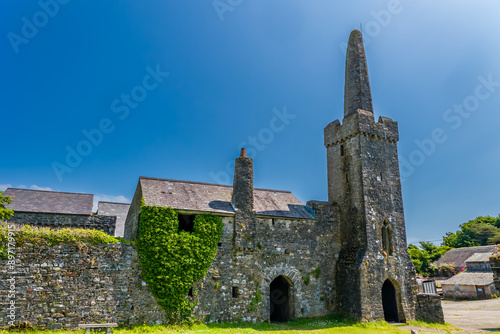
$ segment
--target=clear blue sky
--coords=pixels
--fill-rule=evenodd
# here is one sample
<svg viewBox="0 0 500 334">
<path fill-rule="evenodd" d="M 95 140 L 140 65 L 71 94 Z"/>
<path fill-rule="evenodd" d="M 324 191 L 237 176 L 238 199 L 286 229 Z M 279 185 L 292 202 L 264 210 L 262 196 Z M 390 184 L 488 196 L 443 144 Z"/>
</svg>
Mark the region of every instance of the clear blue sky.
<svg viewBox="0 0 500 334">
<path fill-rule="evenodd" d="M 290 190 L 301 200 L 327 200 L 326 153 L 323 143 L 323 127 L 342 116 L 345 55 L 344 46 L 352 29 L 363 27 L 376 118 L 382 114 L 399 122 L 400 135 L 399 152 L 402 165 L 404 204 L 409 242 L 440 239 L 448 231 L 455 231 L 461 223 L 479 216 L 500 214 L 498 167 L 500 163 L 500 4 L 496 1 L 402 1 L 252 0 L 175 0 L 121 1 L 33 0 L 4 2 L 0 11 L 0 108 L 2 115 L 2 161 L 0 165 L 0 187 L 19 186 L 96 194 L 102 200 L 131 200 L 139 177 L 145 176 L 208 182 L 226 182 L 226 168 L 238 155 L 241 144 L 254 149 L 255 187 Z M 67 161 L 68 149 L 82 154 Z"/>
</svg>

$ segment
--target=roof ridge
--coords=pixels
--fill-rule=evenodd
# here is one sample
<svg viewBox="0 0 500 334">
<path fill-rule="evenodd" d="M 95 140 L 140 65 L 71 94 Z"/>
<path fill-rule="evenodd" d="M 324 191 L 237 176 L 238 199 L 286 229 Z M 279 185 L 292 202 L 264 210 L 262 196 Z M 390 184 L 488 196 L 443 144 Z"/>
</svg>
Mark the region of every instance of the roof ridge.
<svg viewBox="0 0 500 334">
<path fill-rule="evenodd" d="M 83 193 L 72 192 L 68 192 L 49 190 L 37 190 L 33 189 L 15 188 L 8 188 L 4 191 L 6 191 L 9 189 L 16 190 L 29 191 L 38 192 L 57 193 L 68 194 L 85 195 L 94 196 L 93 194 Z"/>
<path fill-rule="evenodd" d="M 104 201 L 98 201 L 98 203 L 104 203 L 117 204 L 126 205 L 130 205 L 131 203 L 116 202 Z"/>
<path fill-rule="evenodd" d="M 213 183 L 201 182 L 193 181 L 179 180 L 169 179 L 150 177 L 140 176 L 139 179 L 145 179 L 161 181 L 180 182 L 185 183 L 198 184 L 216 186 L 232 188 L 234 187 L 231 185 L 226 185 Z M 287 190 L 277 190 L 262 188 L 254 188 L 254 190 L 266 191 L 277 192 L 289 193 L 292 194 L 292 192 Z"/>
<path fill-rule="evenodd" d="M 480 246 L 476 246 L 466 247 L 453 248 L 448 251 L 455 250 L 461 250 L 468 249 L 470 250 L 479 248 L 490 247 L 494 247 L 497 245 L 484 245 Z"/>
</svg>

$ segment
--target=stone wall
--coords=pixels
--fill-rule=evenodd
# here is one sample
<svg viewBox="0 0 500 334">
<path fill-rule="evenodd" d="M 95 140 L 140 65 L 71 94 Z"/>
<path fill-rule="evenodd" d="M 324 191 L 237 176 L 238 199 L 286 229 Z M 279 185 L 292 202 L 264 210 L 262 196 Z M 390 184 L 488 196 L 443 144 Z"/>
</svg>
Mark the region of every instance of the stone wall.
<svg viewBox="0 0 500 334">
<path fill-rule="evenodd" d="M 442 284 L 443 294 L 443 298 L 448 299 L 463 299 L 474 300 L 479 298 L 477 290 L 478 287 L 483 288 L 485 293 L 486 298 L 490 298 L 492 294 L 496 294 L 496 290 L 494 284 L 484 285 L 485 286 L 467 285 L 458 285 L 459 290 L 457 290 L 455 284 Z"/>
<path fill-rule="evenodd" d="M 445 324 L 443 310 L 441 304 L 441 299 L 439 295 L 435 294 L 431 294 L 419 293 L 416 298 L 417 302 L 416 309 L 415 311 L 417 320 L 422 320 L 428 322 Z"/>
<path fill-rule="evenodd" d="M 7 318 L 9 305 L 14 301 L 15 309 L 15 323 L 27 321 L 34 325 L 51 329 L 66 327 L 74 328 L 80 323 L 105 322 L 116 322 L 120 324 L 154 324 L 164 321 L 163 310 L 159 307 L 147 286 L 142 280 L 138 256 L 134 245 L 117 243 L 94 246 L 59 245 L 54 247 L 25 245 L 16 249 L 16 263 L 12 271 L 6 260 L 0 260 L 0 326 L 6 326 L 11 319 Z"/>
<path fill-rule="evenodd" d="M 500 292 L 500 257 L 499 253 L 496 253 L 496 254 L 490 257 L 489 260 L 492 272 L 493 272 L 493 276 L 494 282 L 496 289 L 496 291 Z"/>
<path fill-rule="evenodd" d="M 86 215 L 63 214 L 49 213 L 18 212 L 17 212 L 7 221 L 20 225 L 29 225 L 43 227 L 48 227 L 56 229 L 63 228 L 74 228 L 93 229 L 102 231 L 110 235 L 114 236 L 116 221 L 116 216 Z"/>
<path fill-rule="evenodd" d="M 271 313 L 271 298 L 270 283 L 279 276 L 283 276 L 288 282 L 290 287 L 290 318 L 323 316 L 334 312 L 336 291 L 335 280 L 336 254 L 338 254 L 338 233 L 333 223 L 335 212 L 333 205 L 323 202 L 309 202 L 315 211 L 317 220 L 284 219 L 256 217 L 255 249 L 243 251 L 235 249 L 233 240 L 234 222 L 233 217 L 223 217 L 224 227 L 219 250 L 207 276 L 195 285 L 195 292 L 200 300 L 194 314 L 206 321 L 268 321 Z M 233 297 L 233 288 L 237 288 L 238 296 Z"/>
</svg>

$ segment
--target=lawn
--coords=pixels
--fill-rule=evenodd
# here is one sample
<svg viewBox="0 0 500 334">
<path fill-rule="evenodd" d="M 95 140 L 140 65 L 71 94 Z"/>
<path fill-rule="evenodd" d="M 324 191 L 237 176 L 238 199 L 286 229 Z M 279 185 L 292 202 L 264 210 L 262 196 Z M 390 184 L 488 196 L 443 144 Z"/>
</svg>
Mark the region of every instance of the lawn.
<svg viewBox="0 0 500 334">
<path fill-rule="evenodd" d="M 410 324 L 392 325 L 385 322 L 367 323 L 358 323 L 337 317 L 331 316 L 322 318 L 308 319 L 302 319 L 286 323 L 229 323 L 207 324 L 198 324 L 191 326 L 150 326 L 146 325 L 136 326 L 132 328 L 120 328 L 112 330 L 114 334 L 151 333 L 180 333 L 191 334 L 216 333 L 239 334 L 269 334 L 288 333 L 292 334 L 307 333 L 316 334 L 355 333 L 394 334 L 403 333 L 410 334 L 410 329 L 417 325 L 419 334 L 430 333 L 457 333 L 460 329 L 452 325 L 429 324 L 421 322 L 413 322 Z M 74 333 L 83 333 L 83 331 L 58 331 L 53 334 Z M 44 333 L 48 332 L 34 331 L 29 334 Z M 2 334 L 12 332 L 1 331 Z"/>
</svg>

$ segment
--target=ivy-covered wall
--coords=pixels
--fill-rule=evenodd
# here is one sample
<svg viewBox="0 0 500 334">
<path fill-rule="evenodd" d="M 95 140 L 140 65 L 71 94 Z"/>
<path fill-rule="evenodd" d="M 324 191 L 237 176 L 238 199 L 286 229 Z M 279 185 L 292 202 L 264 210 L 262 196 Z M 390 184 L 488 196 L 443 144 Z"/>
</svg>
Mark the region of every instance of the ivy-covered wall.
<svg viewBox="0 0 500 334">
<path fill-rule="evenodd" d="M 223 224 L 220 217 L 209 214 L 196 215 L 192 231 L 179 230 L 179 222 L 177 212 L 171 208 L 143 205 L 141 210 L 138 248 L 143 276 L 160 305 L 165 309 L 168 323 L 174 323 L 189 320 L 196 305 L 196 293 L 189 293 L 193 285 L 204 277 L 215 258 L 222 231 Z"/>
</svg>

